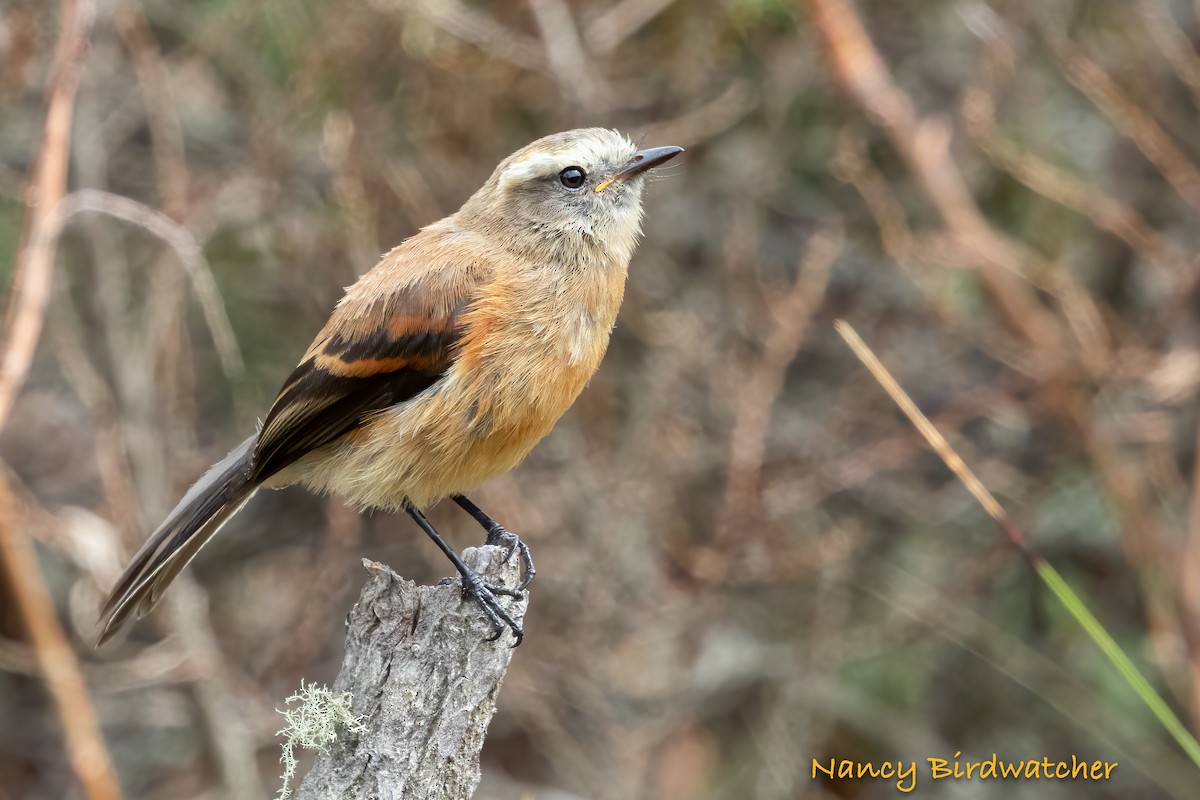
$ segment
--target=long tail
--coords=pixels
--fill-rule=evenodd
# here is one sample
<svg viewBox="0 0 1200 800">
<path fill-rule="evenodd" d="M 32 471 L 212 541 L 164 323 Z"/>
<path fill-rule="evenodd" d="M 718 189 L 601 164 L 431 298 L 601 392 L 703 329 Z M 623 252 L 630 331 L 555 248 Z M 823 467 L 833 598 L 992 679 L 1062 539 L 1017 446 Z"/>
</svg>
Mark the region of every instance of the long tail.
<svg viewBox="0 0 1200 800">
<path fill-rule="evenodd" d="M 251 455 L 256 436 L 251 436 L 212 468 L 191 488 L 154 533 L 137 552 L 109 595 L 100 618 L 101 633 L 96 646 L 110 639 L 135 611 L 140 619 L 155 606 L 171 581 L 232 516 L 247 502 L 257 489 L 257 483 L 251 483 Z"/>
</svg>

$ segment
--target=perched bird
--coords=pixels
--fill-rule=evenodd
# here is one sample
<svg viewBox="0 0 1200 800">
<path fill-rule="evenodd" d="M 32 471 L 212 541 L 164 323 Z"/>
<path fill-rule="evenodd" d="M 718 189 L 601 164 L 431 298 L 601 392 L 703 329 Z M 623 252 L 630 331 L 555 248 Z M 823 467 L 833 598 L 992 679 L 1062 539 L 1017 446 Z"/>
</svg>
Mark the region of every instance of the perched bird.
<svg viewBox="0 0 1200 800">
<path fill-rule="evenodd" d="M 449 557 L 462 577 L 464 593 L 473 596 L 500 635 L 507 626 L 519 644 L 523 633 L 496 597 L 520 592 L 491 586 L 461 561 L 430 524 L 421 510 L 449 496 L 483 525 L 490 541 L 520 553 L 524 567 L 523 592 L 535 573 L 528 548 L 463 495 L 519 463 L 575 400 L 603 358 L 623 295 L 628 266 L 641 231 L 643 185 L 647 172 L 683 151 L 673 146 L 641 150 L 616 131 L 589 127 L 540 138 L 502 161 L 484 185 L 454 214 L 430 225 L 389 252 L 348 290 L 278 394 L 259 430 L 208 471 L 188 492 L 136 554 L 112 590 L 102 611 L 99 644 L 107 640 L 135 613 L 141 618 L 155 606 L 174 577 L 258 489 L 300 484 L 318 492 L 333 492 L 360 508 L 404 509 Z"/>
</svg>

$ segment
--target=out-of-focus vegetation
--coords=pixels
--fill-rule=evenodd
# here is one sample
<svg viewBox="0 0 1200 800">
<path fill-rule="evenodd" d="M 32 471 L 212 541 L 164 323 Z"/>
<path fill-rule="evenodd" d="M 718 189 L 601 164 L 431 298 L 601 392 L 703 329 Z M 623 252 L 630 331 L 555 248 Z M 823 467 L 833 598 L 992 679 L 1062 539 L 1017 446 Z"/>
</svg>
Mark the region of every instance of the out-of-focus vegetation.
<svg viewBox="0 0 1200 800">
<path fill-rule="evenodd" d="M 97 604 L 127 556 L 193 479 L 248 433 L 346 285 L 396 242 L 456 208 L 509 152 L 546 132 L 599 124 L 689 149 L 648 191 L 646 231 L 607 361 L 573 410 L 526 463 L 473 498 L 532 545 L 539 566 L 524 644 L 515 655 L 487 746 L 482 798 L 695 798 L 894 797 L 891 782 L 813 781 L 811 759 L 1058 758 L 1072 753 L 1121 763 L 1111 782 L 922 782 L 915 794 L 936 797 L 1193 797 L 1198 775 L 831 331 L 833 318 L 848 318 L 1194 729 L 1200 714 L 1200 497 L 1195 466 L 1200 375 L 1200 55 L 1200 5 L 1168 0 L 859 1 L 856 7 L 893 83 L 858 86 L 813 11 L 842 4 L 759 0 L 531 0 L 527 3 L 277 0 L 101 1 L 77 104 L 69 188 L 103 190 L 164 212 L 200 244 L 220 294 L 200 301 L 175 252 L 145 230 L 94 212 L 72 217 L 59 247 L 55 289 L 33 371 L 0 443 L 24 529 L 36 539 L 129 798 L 267 797 L 278 782 L 278 707 L 302 680 L 330 681 L 340 661 L 342 620 L 362 581 L 365 555 L 420 581 L 440 578 L 448 566 L 405 517 L 356 513 L 296 490 L 259 497 L 204 553 L 157 614 L 98 654 L 89 647 Z M 58 3 L 6 0 L 0 21 L 0 253 L 16 253 L 24 176 L 38 152 Z M 0 799 L 79 797 L 56 721 L 12 606 L 0 607 Z M 461 547 L 481 536 L 465 514 L 439 506 L 431 518 Z M 228 316 L 240 354 L 219 355 L 209 324 Z"/>
</svg>

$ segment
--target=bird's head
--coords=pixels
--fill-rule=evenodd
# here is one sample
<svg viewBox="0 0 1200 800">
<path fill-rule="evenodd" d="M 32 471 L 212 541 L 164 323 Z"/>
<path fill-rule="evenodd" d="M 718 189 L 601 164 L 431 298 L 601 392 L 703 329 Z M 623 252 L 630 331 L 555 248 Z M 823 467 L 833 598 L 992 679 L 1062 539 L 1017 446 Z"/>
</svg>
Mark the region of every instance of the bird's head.
<svg viewBox="0 0 1200 800">
<path fill-rule="evenodd" d="M 605 251 L 611 257 L 627 261 L 636 244 L 641 225 L 641 196 L 647 173 L 684 150 L 672 145 L 641 150 L 628 138 L 615 131 L 590 127 L 554 134 L 535 141 L 504 159 L 481 189 L 464 205 L 459 217 L 486 228 L 491 234 L 504 236 L 516 248 L 547 251 L 567 258 L 580 249 Z"/>
</svg>

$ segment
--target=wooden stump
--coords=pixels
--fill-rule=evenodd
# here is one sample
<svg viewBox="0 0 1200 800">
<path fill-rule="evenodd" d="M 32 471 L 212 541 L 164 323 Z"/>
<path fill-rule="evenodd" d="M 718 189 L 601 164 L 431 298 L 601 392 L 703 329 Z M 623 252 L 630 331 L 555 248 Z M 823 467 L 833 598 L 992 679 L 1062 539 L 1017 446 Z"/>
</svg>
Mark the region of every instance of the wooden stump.
<svg viewBox="0 0 1200 800">
<path fill-rule="evenodd" d="M 495 708 L 500 685 L 513 653 L 511 633 L 506 629 L 497 641 L 485 641 L 494 631 L 475 602 L 463 599 L 459 580 L 436 586 L 418 586 L 401 578 L 386 565 L 363 560 L 371 577 L 347 620 L 346 654 L 332 691 L 352 694 L 354 715 L 362 717 L 362 733 L 346 733 L 319 755 L 296 793 L 297 800 L 467 800 L 480 781 L 479 755 Z M 490 584 L 513 588 L 520 580 L 517 557 L 504 564 L 505 548 L 486 546 L 464 550 L 464 562 L 484 575 Z M 511 615 L 520 623 L 528 606 L 526 600 L 503 599 Z"/>
</svg>

